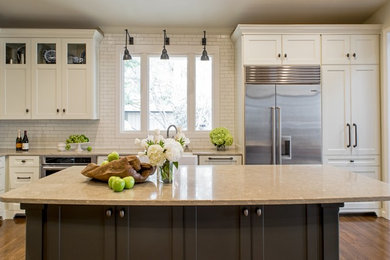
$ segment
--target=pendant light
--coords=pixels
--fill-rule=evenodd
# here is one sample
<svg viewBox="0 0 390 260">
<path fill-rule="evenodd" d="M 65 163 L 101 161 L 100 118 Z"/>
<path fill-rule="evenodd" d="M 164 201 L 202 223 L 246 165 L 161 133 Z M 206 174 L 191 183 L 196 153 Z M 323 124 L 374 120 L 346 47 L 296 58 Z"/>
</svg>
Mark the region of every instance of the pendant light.
<svg viewBox="0 0 390 260">
<path fill-rule="evenodd" d="M 206 31 L 202 31 L 204 32 L 204 37 L 202 39 L 202 44 L 204 47 L 201 58 L 202 61 L 209 61 L 209 57 L 206 50 Z"/>
<path fill-rule="evenodd" d="M 169 58 L 169 56 L 165 47 L 165 46 L 170 44 L 169 38 L 167 37 L 166 36 L 166 30 L 163 30 L 164 34 L 164 43 L 162 53 L 160 59 L 164 60 L 168 60 Z"/>
<path fill-rule="evenodd" d="M 129 40 L 129 45 L 133 45 L 134 44 L 134 40 L 132 36 L 131 38 L 130 36 L 127 29 L 125 29 L 125 49 L 123 57 L 123 60 L 131 60 L 132 58 L 132 56 L 131 56 L 127 47 L 127 46 Z"/>
</svg>

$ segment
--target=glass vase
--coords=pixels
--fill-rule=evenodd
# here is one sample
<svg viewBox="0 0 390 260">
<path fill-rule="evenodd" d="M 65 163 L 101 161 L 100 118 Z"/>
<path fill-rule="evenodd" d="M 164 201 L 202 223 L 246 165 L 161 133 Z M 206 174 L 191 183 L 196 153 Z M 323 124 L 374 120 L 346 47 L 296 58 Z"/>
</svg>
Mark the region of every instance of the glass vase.
<svg viewBox="0 0 390 260">
<path fill-rule="evenodd" d="M 217 146 L 217 151 L 225 151 L 226 150 L 225 145 L 221 145 Z"/>
<path fill-rule="evenodd" d="M 160 182 L 165 183 L 172 183 L 173 177 L 173 168 L 174 166 L 172 161 L 166 160 L 163 165 L 159 167 Z"/>
</svg>

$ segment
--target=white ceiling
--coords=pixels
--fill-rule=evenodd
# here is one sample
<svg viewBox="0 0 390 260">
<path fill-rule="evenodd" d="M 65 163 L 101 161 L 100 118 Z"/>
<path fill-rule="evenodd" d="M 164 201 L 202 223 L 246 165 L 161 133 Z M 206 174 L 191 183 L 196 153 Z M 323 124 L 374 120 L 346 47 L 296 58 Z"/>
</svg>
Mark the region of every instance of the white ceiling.
<svg viewBox="0 0 390 260">
<path fill-rule="evenodd" d="M 0 27 L 40 27 L 51 28 L 55 27 L 68 28 L 102 28 L 104 32 L 111 32 L 125 27 L 132 28 L 167 28 L 170 32 L 173 27 L 184 30 L 203 29 L 219 31 L 232 31 L 238 23 L 260 23 L 267 24 L 296 23 L 362 23 L 384 4 L 389 0 L 0 0 Z"/>
</svg>

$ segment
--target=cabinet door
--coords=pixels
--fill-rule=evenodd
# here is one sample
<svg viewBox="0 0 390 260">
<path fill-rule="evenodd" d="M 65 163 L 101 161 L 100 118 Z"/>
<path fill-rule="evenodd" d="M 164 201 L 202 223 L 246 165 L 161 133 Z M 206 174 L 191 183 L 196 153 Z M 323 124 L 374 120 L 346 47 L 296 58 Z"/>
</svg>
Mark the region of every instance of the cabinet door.
<svg viewBox="0 0 390 260">
<path fill-rule="evenodd" d="M 352 154 L 357 155 L 374 155 L 380 153 L 380 108 L 379 85 L 379 73 L 377 65 L 351 65 L 351 98 L 352 120 L 351 119 L 352 127 Z"/>
<path fill-rule="evenodd" d="M 93 41 L 89 40 L 80 41 L 78 40 L 62 40 L 63 60 L 62 99 L 62 105 L 61 110 L 62 118 L 67 119 L 92 119 L 92 99 L 95 98 L 92 89 L 91 61 L 92 57 L 91 46 Z"/>
<path fill-rule="evenodd" d="M 286 65 L 303 64 L 320 64 L 320 35 L 282 35 L 282 44 L 283 53 L 282 55 L 283 61 L 282 63 Z"/>
<path fill-rule="evenodd" d="M 379 35 L 351 35 L 351 51 L 352 55 L 351 60 L 351 64 L 379 64 Z"/>
<path fill-rule="evenodd" d="M 59 39 L 34 39 L 32 43 L 33 56 L 32 61 L 32 117 L 35 119 L 55 119 L 61 117 L 60 109 L 61 105 L 61 54 L 61 43 Z"/>
<path fill-rule="evenodd" d="M 375 202 L 370 201 L 372 202 L 353 202 L 345 203 L 345 205 L 343 209 L 342 207 L 342 212 L 370 212 L 374 211 L 379 210 L 380 206 L 380 202 L 374 201 Z M 380 168 L 378 167 L 348 167 L 348 170 L 361 175 L 375 179 L 380 180 Z"/>
<path fill-rule="evenodd" d="M 322 94 L 323 128 L 323 155 L 350 155 L 351 151 L 351 146 L 350 139 L 352 143 L 350 133 L 353 127 L 346 124 L 350 124 L 350 114 L 351 116 L 350 107 L 350 70 L 349 65 L 338 66 L 336 65 L 328 65 L 322 67 Z"/>
<path fill-rule="evenodd" d="M 243 65 L 281 65 L 281 35 L 243 35 L 244 40 L 243 53 Z"/>
<path fill-rule="evenodd" d="M 0 41 L 1 45 L 2 55 L 0 56 L 1 60 L 0 91 L 0 98 L 1 102 L 0 109 L 0 119 L 31 119 L 31 71 L 30 67 L 31 61 L 30 42 L 29 40 L 16 38 L 12 40 L 8 38 Z"/>
<path fill-rule="evenodd" d="M 337 65 L 349 64 L 352 57 L 352 53 L 350 53 L 350 35 L 322 35 L 322 64 Z"/>
</svg>

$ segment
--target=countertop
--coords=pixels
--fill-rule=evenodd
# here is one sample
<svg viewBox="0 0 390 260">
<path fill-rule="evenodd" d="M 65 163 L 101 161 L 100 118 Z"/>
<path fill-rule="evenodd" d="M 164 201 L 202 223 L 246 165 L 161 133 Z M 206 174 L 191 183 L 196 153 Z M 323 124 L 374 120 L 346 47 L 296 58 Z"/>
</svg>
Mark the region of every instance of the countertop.
<svg viewBox="0 0 390 260">
<path fill-rule="evenodd" d="M 125 155 L 138 154 L 138 152 L 142 152 L 141 148 L 117 149 L 94 149 L 90 152 L 86 151 L 79 152 L 75 151 L 59 151 L 56 149 L 42 149 L 39 148 L 35 149 L 31 149 L 27 152 L 17 151 L 14 149 L 0 149 L 0 156 L 38 156 L 42 155 L 57 156 L 79 156 L 88 155 L 105 156 L 113 151 L 117 151 L 121 155 Z M 212 155 L 210 156 L 221 155 L 225 156 L 228 155 L 241 155 L 243 154 L 236 149 L 232 148 L 225 151 L 218 151 L 214 148 L 215 149 L 195 149 L 189 152 L 198 155 Z"/>
<path fill-rule="evenodd" d="M 313 166 L 297 165 L 283 166 L 263 165 L 244 165 L 224 166 L 180 166 L 179 171 L 175 173 L 173 184 L 162 184 L 156 180 L 155 173 L 147 183 L 138 184 L 132 189 L 117 193 L 110 190 L 106 183 L 94 181 L 80 174 L 83 166 L 75 166 L 36 181 L 1 195 L 0 200 L 4 202 L 13 202 L 39 204 L 97 205 L 176 205 L 180 206 L 201 205 L 257 205 L 290 204 L 339 203 L 344 202 L 390 200 L 390 186 L 383 182 L 341 169 L 330 166 L 317 165 Z"/>
</svg>

